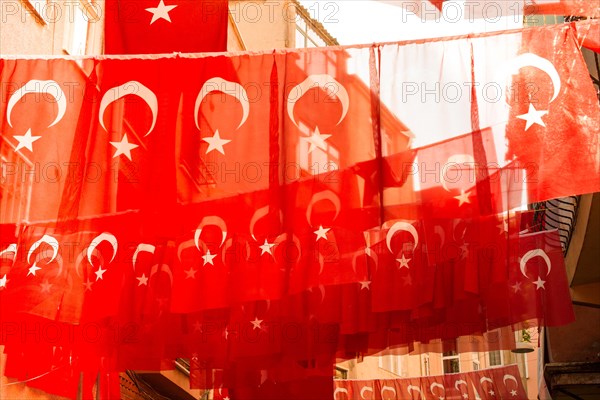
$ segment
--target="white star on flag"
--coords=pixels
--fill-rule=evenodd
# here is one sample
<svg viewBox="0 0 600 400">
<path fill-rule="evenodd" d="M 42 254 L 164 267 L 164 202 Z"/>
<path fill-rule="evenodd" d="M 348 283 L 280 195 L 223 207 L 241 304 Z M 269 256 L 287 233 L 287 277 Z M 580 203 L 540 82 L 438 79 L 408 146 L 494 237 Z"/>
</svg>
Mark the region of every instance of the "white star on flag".
<svg viewBox="0 0 600 400">
<path fill-rule="evenodd" d="M 466 399 L 468 398 L 468 394 L 466 393 L 465 393 L 461 396 Z"/>
<path fill-rule="evenodd" d="M 170 11 L 177 7 L 177 5 L 173 5 L 167 6 L 165 5 L 163 0 L 160 0 L 159 4 L 154 8 L 146 8 L 145 10 L 153 14 L 150 24 L 151 25 L 159 19 L 163 19 L 171 23 L 172 22 L 169 15 Z"/>
<path fill-rule="evenodd" d="M 130 161 L 132 160 L 131 155 L 131 151 L 139 146 L 135 144 L 128 142 L 127 134 L 125 134 L 120 142 L 109 142 L 116 150 L 113 156 L 115 158 L 121 155 L 125 155 Z"/>
<path fill-rule="evenodd" d="M 214 137 L 206 137 L 201 139 L 209 144 L 205 154 L 207 154 L 212 151 L 216 150 L 222 154 L 225 155 L 224 149 L 223 146 L 228 143 L 232 141 L 230 140 L 222 139 L 220 136 L 218 129 L 213 136 Z"/>
<path fill-rule="evenodd" d="M 84 287 L 85 287 L 85 291 L 92 291 L 92 287 L 93 281 L 92 283 L 89 279 L 89 277 L 86 282 L 83 283 Z"/>
<path fill-rule="evenodd" d="M 264 320 L 259 320 L 256 316 L 254 321 L 250 321 L 253 326 L 253 329 L 262 329 L 261 325 L 263 321 Z"/>
<path fill-rule="evenodd" d="M 7 283 L 8 281 L 6 273 L 1 279 L 0 277 L 0 288 L 6 288 Z"/>
<path fill-rule="evenodd" d="M 371 281 L 362 281 L 364 282 L 359 282 L 361 286 L 360 290 L 361 290 L 365 289 L 370 290 L 370 287 Z"/>
<path fill-rule="evenodd" d="M 410 258 L 406 259 L 403 253 L 401 256 L 401 258 L 395 260 L 400 263 L 398 269 L 405 268 L 409 269 L 409 267 L 408 263 L 411 259 Z"/>
<path fill-rule="evenodd" d="M 546 281 L 543 281 L 538 275 L 538 280 L 536 281 L 534 281 L 534 283 L 536 286 L 536 290 L 541 289 L 539 288 L 545 289 L 545 287 L 544 285 Z"/>
<path fill-rule="evenodd" d="M 214 265 L 213 259 L 216 257 L 216 254 L 214 255 L 210 253 L 210 250 L 207 250 L 207 253 L 203 256 L 202 257 L 204 261 L 204 264 L 202 265 L 206 265 L 209 264 Z"/>
<path fill-rule="evenodd" d="M 492 396 L 495 396 L 495 392 L 492 390 L 491 389 L 488 393 Z"/>
<path fill-rule="evenodd" d="M 316 234 L 316 241 L 323 239 L 327 240 L 327 234 L 330 229 L 331 228 L 323 228 L 323 226 L 321 225 L 318 230 L 314 231 L 314 234 Z"/>
<path fill-rule="evenodd" d="M 503 234 L 507 232 L 508 232 L 508 220 L 504 218 L 499 223 L 497 226 L 497 227 L 499 230 L 499 234 Z"/>
<path fill-rule="evenodd" d="M 42 294 L 43 293 L 50 293 L 50 291 L 53 285 L 48 282 L 50 281 L 46 280 L 44 282 L 40 284 Z"/>
<path fill-rule="evenodd" d="M 184 271 L 187 277 L 184 279 L 195 279 L 196 269 L 192 268 L 188 269 L 190 270 Z"/>
<path fill-rule="evenodd" d="M 15 149 L 15 151 L 17 151 L 23 148 L 27 148 L 29 151 L 33 151 L 33 147 L 32 146 L 33 142 L 34 142 L 41 138 L 41 136 L 32 136 L 32 134 L 31 129 L 27 129 L 29 130 L 23 135 L 15 135 L 13 136 L 19 143 Z"/>
<path fill-rule="evenodd" d="M 453 197 L 459 201 L 459 207 L 466 203 L 469 203 L 470 205 L 470 201 L 469 197 L 471 193 L 470 192 L 466 192 L 463 190 L 461 190 L 461 194 L 457 196 Z"/>
<path fill-rule="evenodd" d="M 104 279 L 103 278 L 103 274 L 108 270 L 102 269 L 102 266 L 100 266 L 98 270 L 95 272 L 96 276 L 96 281 Z"/>
<path fill-rule="evenodd" d="M 515 397 L 516 395 L 517 397 L 517 391 L 515 390 L 511 390 L 511 396 Z"/>
<path fill-rule="evenodd" d="M 36 272 L 41 269 L 41 268 L 37 266 L 35 262 L 34 263 L 29 269 L 27 276 L 31 275 L 36 276 Z"/>
<path fill-rule="evenodd" d="M 272 248 L 276 246 L 276 244 L 272 243 L 268 243 L 268 242 L 265 238 L 265 241 L 263 245 L 262 245 L 258 247 L 262 250 L 261 255 L 268 253 L 268 254 L 273 255 L 272 252 Z"/>
<path fill-rule="evenodd" d="M 526 132 L 533 124 L 537 124 L 543 127 L 546 126 L 542 118 L 544 115 L 548 114 L 548 110 L 537 111 L 533 104 L 530 103 L 528 112 L 529 113 L 517 116 L 517 118 L 527 121 L 525 129 Z"/>
<path fill-rule="evenodd" d="M 317 148 L 324 150 L 326 150 L 326 145 L 325 141 L 333 135 L 326 134 L 321 134 L 318 127 L 316 127 L 314 132 L 309 138 L 304 138 L 310 145 L 308 152 L 309 154 Z"/>
<path fill-rule="evenodd" d="M 139 283 L 138 282 L 138 287 L 143 285 L 146 286 L 148 285 L 148 279 L 145 275 L 145 273 L 143 273 L 140 277 L 136 277 Z"/>
<path fill-rule="evenodd" d="M 511 286 L 514 292 L 515 293 L 519 292 L 521 289 L 521 283 L 522 282 L 518 281 L 513 285 Z"/>
<path fill-rule="evenodd" d="M 202 332 L 202 323 L 201 325 L 200 321 L 196 320 L 193 325 L 194 331 L 195 332 Z"/>
</svg>

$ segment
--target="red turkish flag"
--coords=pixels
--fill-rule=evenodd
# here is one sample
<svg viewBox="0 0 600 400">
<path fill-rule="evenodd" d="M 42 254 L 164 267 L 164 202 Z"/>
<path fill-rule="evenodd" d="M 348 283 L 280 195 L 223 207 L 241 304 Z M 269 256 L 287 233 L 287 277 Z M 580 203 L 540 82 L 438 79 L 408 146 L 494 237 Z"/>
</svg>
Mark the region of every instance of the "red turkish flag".
<svg viewBox="0 0 600 400">
<path fill-rule="evenodd" d="M 175 83 L 161 72 L 174 67 L 176 60 L 163 58 L 155 60 L 105 60 L 97 64 L 98 79 L 94 82 L 95 93 L 86 99 L 94 108 L 89 131 L 81 134 L 77 161 L 87 168 L 87 178 L 79 181 L 77 186 L 68 187 L 65 197 L 78 199 L 77 206 L 69 217 L 93 216 L 132 210 L 142 210 L 147 216 L 146 228 L 165 236 L 172 232 L 169 227 L 176 198 L 175 155 L 175 136 L 170 134 L 176 122 L 179 94 Z"/>
<path fill-rule="evenodd" d="M 519 239 L 519 261 L 512 264 L 509 274 L 509 298 L 514 322 L 523 321 L 529 319 L 537 319 L 539 323 L 548 326 L 555 326 L 569 323 L 574 320 L 574 316 L 558 230 L 522 234 Z"/>
<path fill-rule="evenodd" d="M 82 127 L 88 124 L 87 104 L 83 100 L 89 86 L 89 76 L 93 74 L 94 61 L 85 61 L 80 64 L 69 60 L 12 60 L 0 61 L 0 156 L 2 163 L 0 206 L 2 223 L 21 221 L 42 221 L 55 220 L 62 212 L 63 190 L 82 178 L 83 167 L 72 155 L 72 148 Z"/>
<path fill-rule="evenodd" d="M 573 31 L 570 27 L 565 26 L 560 29 L 528 30 L 523 32 L 521 53 L 507 63 L 516 77 L 513 81 L 510 101 L 511 113 L 506 132 L 508 143 L 507 159 L 514 159 L 519 167 L 526 169 L 527 179 L 528 202 L 536 202 L 581 193 L 600 192 L 600 142 L 598 134 L 600 130 L 600 109 L 594 88 Z"/>
<path fill-rule="evenodd" d="M 179 52 L 190 53 L 227 51 L 228 0 L 107 0 L 105 8 L 106 15 L 105 22 L 105 54 L 153 54 Z"/>
<path fill-rule="evenodd" d="M 423 218 L 429 218 L 471 216 L 495 214 L 502 205 L 502 187 L 499 176 L 492 181 L 489 177 L 497 170 L 492 132 L 488 129 L 481 132 L 461 136 L 439 143 L 418 149 L 417 154 L 416 165 L 418 172 L 421 200 L 423 204 Z M 483 137 L 485 163 L 476 159 L 475 149 L 475 141 Z M 484 185 L 488 187 L 484 192 Z"/>
</svg>

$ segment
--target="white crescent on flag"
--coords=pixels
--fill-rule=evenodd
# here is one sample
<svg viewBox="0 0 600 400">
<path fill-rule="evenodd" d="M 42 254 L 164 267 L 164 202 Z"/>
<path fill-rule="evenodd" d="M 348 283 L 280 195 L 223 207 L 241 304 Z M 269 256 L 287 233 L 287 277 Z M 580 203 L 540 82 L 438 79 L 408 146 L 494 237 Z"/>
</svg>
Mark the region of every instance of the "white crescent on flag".
<svg viewBox="0 0 600 400">
<path fill-rule="evenodd" d="M 369 392 L 373 393 L 374 392 L 373 388 L 372 388 L 368 386 L 363 386 L 360 391 L 361 398 L 364 400 L 368 400 L 367 399 L 365 396 L 365 392 Z"/>
<path fill-rule="evenodd" d="M 506 382 L 508 381 L 506 380 L 514 381 L 514 382 L 517 388 L 518 386 L 518 382 L 515 376 L 509 374 L 505 374 L 503 378 L 503 384 L 504 382 L 505 386 L 508 386 Z"/>
<path fill-rule="evenodd" d="M 132 263 L 134 271 L 136 266 L 137 257 L 140 252 L 147 252 L 151 254 L 154 254 L 155 250 L 155 246 L 148 244 L 142 243 L 137 246 L 137 247 L 132 257 Z"/>
<path fill-rule="evenodd" d="M 58 240 L 49 235 L 45 234 L 42 238 L 35 242 L 31 247 L 28 253 L 27 258 L 28 263 L 31 262 L 30 258 L 34 251 L 43 243 L 45 243 L 51 246 L 53 250 L 53 254 L 51 258 L 47 263 L 54 261 L 58 254 L 59 246 Z"/>
<path fill-rule="evenodd" d="M 104 95 L 101 100 L 99 110 L 99 121 L 102 127 L 107 131 L 104 121 L 104 114 L 108 106 L 113 102 L 127 95 L 136 95 L 146 102 L 152 113 L 152 122 L 150 128 L 144 136 L 148 136 L 153 130 L 157 122 L 158 110 L 158 100 L 156 95 L 147 87 L 137 81 L 129 81 L 119 86 L 109 89 Z"/>
<path fill-rule="evenodd" d="M 437 388 L 441 389 L 441 392 L 444 396 L 439 397 L 440 399 L 444 399 L 445 394 L 445 388 L 442 384 L 434 382 L 430 385 L 430 389 L 431 393 L 435 396 L 436 395 L 434 391 L 435 388 Z"/>
<path fill-rule="evenodd" d="M 256 210 L 253 215 L 250 221 L 249 228 L 250 233 L 252 237 L 255 241 L 258 241 L 254 233 L 254 229 L 257 222 L 262 218 L 268 215 L 270 209 L 268 205 L 267 205 Z M 279 214 L 279 216 L 280 224 L 283 219 L 283 214 L 280 209 Z"/>
<path fill-rule="evenodd" d="M 503 89 L 506 90 L 507 85 L 506 80 L 509 75 L 513 75 L 519 73 L 520 69 L 527 67 L 535 67 L 547 74 L 551 79 L 553 86 L 553 95 L 550 102 L 553 102 L 559 95 L 561 88 L 561 78 L 554 64 L 545 58 L 544 58 L 533 53 L 524 53 L 506 62 L 501 71 L 500 81 L 504 81 Z M 508 101 L 510 96 L 506 96 Z M 511 92 L 507 91 L 507 95 Z"/>
<path fill-rule="evenodd" d="M 391 242 L 393 237 L 397 232 L 402 231 L 408 232 L 412 235 L 414 242 L 414 248 L 418 247 L 419 241 L 419 235 L 415 227 L 411 223 L 403 221 L 398 221 L 392 225 L 388 232 L 386 236 L 386 243 L 389 251 L 393 254 L 393 250 L 391 248 Z"/>
<path fill-rule="evenodd" d="M 49 128 L 57 124 L 64 116 L 66 112 L 67 104 L 66 96 L 59 84 L 53 80 L 30 80 L 13 94 L 9 99 L 6 110 L 7 122 L 12 128 L 11 114 L 14 107 L 21 98 L 27 94 L 32 93 L 37 93 L 50 95 L 55 98 L 58 108 L 58 112 L 55 120 L 47 127 Z"/>
<path fill-rule="evenodd" d="M 442 168 L 441 173 L 441 182 L 442 186 L 445 190 L 449 192 L 450 190 L 448 187 L 449 180 L 448 179 L 448 172 L 450 168 L 459 167 L 458 175 L 459 179 L 464 173 L 463 168 L 475 169 L 475 160 L 472 155 L 464 154 L 456 154 L 449 157 L 446 162 Z"/>
<path fill-rule="evenodd" d="M 551 262 L 548 256 L 543 249 L 535 249 L 529 251 L 521 258 L 520 263 L 520 269 L 522 274 L 527 278 L 528 278 L 526 271 L 526 265 L 528 261 L 535 257 L 541 257 L 544 261 L 547 266 L 548 272 L 548 276 L 551 271 Z"/>
<path fill-rule="evenodd" d="M 455 381 L 455 388 L 457 391 L 461 391 L 461 388 L 460 390 L 459 386 L 464 385 L 467 387 L 467 382 L 463 380 L 459 380 Z"/>
<path fill-rule="evenodd" d="M 238 129 L 245 123 L 249 115 L 250 105 L 247 93 L 244 87 L 240 83 L 229 81 L 219 77 L 213 77 L 204 83 L 196 99 L 194 110 L 195 123 L 198 130 L 200 129 L 198 114 L 203 99 L 211 92 L 219 91 L 232 96 L 238 100 L 241 104 L 243 113 L 242 118 L 238 126 Z"/>
<path fill-rule="evenodd" d="M 346 394 L 347 397 L 348 395 L 348 390 L 344 388 L 336 388 L 334 392 L 333 398 L 335 399 L 339 398 L 336 396 L 340 393 Z"/>
<path fill-rule="evenodd" d="M 349 109 L 350 100 L 346 88 L 333 77 L 327 74 L 317 74 L 308 76 L 304 81 L 292 88 L 288 95 L 287 102 L 287 112 L 291 121 L 298 127 L 298 123 L 294 117 L 294 109 L 297 101 L 305 95 L 310 89 L 319 88 L 323 90 L 332 98 L 337 97 L 342 105 L 342 112 L 339 120 L 336 125 L 338 125 L 343 121 Z"/>
<path fill-rule="evenodd" d="M 310 225 L 310 219 L 312 215 L 313 206 L 318 202 L 324 200 L 328 200 L 334 205 L 335 209 L 335 213 L 334 220 L 338 217 L 341 209 L 341 203 L 340 199 L 337 194 L 330 190 L 326 190 L 314 194 L 311 199 L 308 205 L 306 211 L 306 215 L 307 221 Z"/>
<path fill-rule="evenodd" d="M 113 251 L 112 256 L 109 263 L 113 261 L 117 253 L 118 247 L 118 242 L 115 236 L 107 232 L 103 232 L 93 239 L 91 243 L 87 249 L 87 258 L 90 265 L 93 265 L 92 260 L 92 256 L 98 245 L 104 241 L 108 242 L 111 246 Z"/>
<path fill-rule="evenodd" d="M 410 385 L 407 387 L 407 391 L 410 396 L 411 394 L 411 399 L 412 397 L 412 392 L 415 391 L 419 393 L 419 397 L 424 400 L 425 398 L 424 393 L 423 395 L 421 388 L 418 386 Z"/>
<path fill-rule="evenodd" d="M 219 248 L 223 245 L 227 237 L 227 226 L 224 220 L 217 216 L 207 216 L 202 219 L 195 232 L 194 237 L 194 242 L 198 250 L 201 251 L 199 243 L 201 234 L 204 227 L 212 225 L 217 227 L 221 230 L 222 234 L 222 239 Z"/>
<path fill-rule="evenodd" d="M 394 387 L 388 386 L 383 386 L 380 391 L 380 392 L 382 399 L 385 399 L 385 395 L 384 394 L 386 391 L 389 392 L 393 393 L 393 395 L 392 399 L 395 399 L 397 395 L 396 389 Z"/>
<path fill-rule="evenodd" d="M 4 254 L 12 254 L 12 259 L 13 263 L 16 257 L 18 247 L 16 243 L 12 243 L 14 244 L 9 244 L 4 250 L 0 251 L 0 260 Z"/>
</svg>

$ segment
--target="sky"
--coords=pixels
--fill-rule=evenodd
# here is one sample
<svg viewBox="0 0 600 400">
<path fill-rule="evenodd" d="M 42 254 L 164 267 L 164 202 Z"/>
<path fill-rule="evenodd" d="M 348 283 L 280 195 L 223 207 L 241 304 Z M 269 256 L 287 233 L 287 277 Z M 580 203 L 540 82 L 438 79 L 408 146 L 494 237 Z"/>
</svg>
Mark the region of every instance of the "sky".
<svg viewBox="0 0 600 400">
<path fill-rule="evenodd" d="M 307 9 L 312 17 L 320 21 L 331 34 L 343 45 L 363 44 L 377 42 L 386 42 L 427 38 L 462 34 L 472 32 L 480 32 L 520 27 L 522 18 L 519 14 L 520 6 L 524 0 L 446 0 L 441 13 L 426 0 L 300 0 L 301 4 Z M 428 18 L 418 15 L 410 10 L 428 12 Z M 472 13 L 477 15 L 471 19 Z"/>
</svg>

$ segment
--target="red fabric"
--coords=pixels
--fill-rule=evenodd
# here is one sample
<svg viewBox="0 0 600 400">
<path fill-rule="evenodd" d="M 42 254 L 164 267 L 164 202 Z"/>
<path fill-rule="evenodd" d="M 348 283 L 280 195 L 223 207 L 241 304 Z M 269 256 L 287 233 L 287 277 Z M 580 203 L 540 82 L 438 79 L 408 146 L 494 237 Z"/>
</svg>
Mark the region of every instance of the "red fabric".
<svg viewBox="0 0 600 400">
<path fill-rule="evenodd" d="M 577 39 L 580 45 L 597 53 L 600 53 L 600 21 L 596 19 L 586 21 L 586 23 L 574 24 L 574 26 L 577 32 Z"/>
<path fill-rule="evenodd" d="M 567 278 L 564 267 L 564 263 L 558 230 L 522 234 L 519 239 L 519 260 L 518 269 L 516 264 L 512 266 L 509 275 L 509 280 L 512 288 L 511 305 L 515 313 L 520 314 L 524 317 L 528 314 L 532 319 L 536 315 L 541 315 L 539 310 L 552 308 L 554 311 L 546 316 L 546 320 L 539 322 L 549 326 L 566 324 L 575 320 L 572 308 L 568 304 L 570 297 Z M 529 300 L 523 302 L 522 292 Z"/>
<path fill-rule="evenodd" d="M 465 398 L 478 398 L 485 399 L 504 398 L 524 400 L 528 398 L 516 365 L 481 370 L 473 372 L 414 378 L 367 380 L 334 380 L 334 399 L 338 400 L 355 399 L 371 399 L 375 400 L 398 399 L 416 399 L 437 400 L 441 398 L 459 400 Z"/>
<path fill-rule="evenodd" d="M 600 7 L 597 2 L 585 0 L 534 0 L 530 3 L 526 4 L 524 10 L 527 15 L 536 14 L 541 14 L 567 16 L 594 17 L 600 16 Z"/>
<path fill-rule="evenodd" d="M 107 0 L 105 4 L 105 54 L 154 54 L 178 52 L 189 53 L 227 51 L 228 4 L 227 0 Z"/>
<path fill-rule="evenodd" d="M 526 170 L 528 201 L 535 202 L 559 197 L 569 194 L 598 192 L 598 177 L 600 173 L 600 143 L 597 134 L 600 130 L 600 106 L 595 95 L 596 91 L 589 77 L 589 72 L 572 34 L 572 29 L 565 25 L 560 31 L 549 31 L 538 36 L 531 31 L 525 31 L 520 55 L 513 59 L 511 70 L 515 73 L 509 103 L 511 107 L 511 117 L 505 134 L 508 141 L 508 158 L 513 159 Z M 555 37 L 558 43 L 552 48 L 543 37 Z M 557 176 L 570 177 L 563 180 L 556 180 Z M 578 151 L 581 147 L 586 148 L 584 152 Z M 590 172 L 582 175 L 581 170 Z M 560 152 L 550 150 L 559 148 Z"/>
<path fill-rule="evenodd" d="M 467 117 L 466 134 L 440 132 L 444 139 L 428 146 L 411 147 L 409 129 L 379 97 L 395 85 L 383 85 L 377 67 L 395 64 L 406 51 L 425 54 L 439 42 L 392 44 L 393 51 L 376 52 L 377 47 L 334 48 L 227 56 L 192 55 L 135 59 L 43 60 L 1 60 L 0 117 L 3 169 L 0 235 L 0 339 L 8 354 L 7 374 L 20 378 L 34 376 L 64 362 L 64 366 L 36 384 L 70 395 L 82 377 L 87 394 L 99 375 L 106 391 L 113 387 L 111 374 L 126 369 L 158 370 L 166 359 L 189 357 L 194 387 L 227 389 L 234 397 L 247 398 L 331 396 L 332 365 L 336 360 L 388 351 L 398 354 L 451 348 L 472 351 L 513 348 L 509 333 L 527 323 L 555 326 L 571 322 L 572 314 L 564 265 L 555 232 L 518 235 L 529 213 L 514 213 L 523 200 L 523 169 L 535 163 L 540 170 L 526 182 L 529 202 L 599 190 L 597 104 L 570 25 L 447 40 L 465 56 L 466 76 L 473 77 L 492 62 L 475 50 L 483 45 L 526 38 L 522 51 L 534 51 L 554 65 L 562 84 L 556 100 L 548 103 L 553 83 L 535 68 L 520 68 L 521 77 L 539 83 L 539 102 L 549 107 L 545 130 L 536 125 L 524 130 L 522 92 L 512 98 L 507 134 L 502 123 L 486 128 L 481 96 L 458 106 Z M 543 249 L 552 267 L 545 271 L 542 256 L 530 257 L 522 274 L 520 259 Z M 407 101 L 401 106 L 420 113 L 422 103 Z M 509 161 L 497 149 L 509 139 Z M 350 71 L 369 71 L 369 82 Z M 538 277 L 544 280 L 545 288 L 533 287 Z"/>
<path fill-rule="evenodd" d="M 433 5 L 441 11 L 442 9 L 444 0 L 429 0 Z"/>
</svg>

